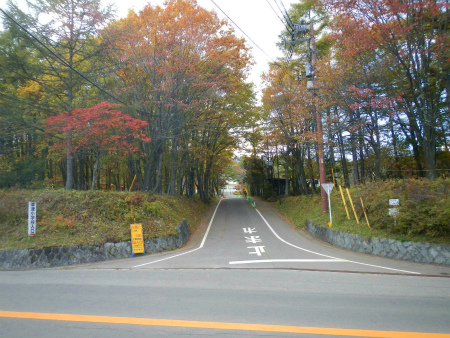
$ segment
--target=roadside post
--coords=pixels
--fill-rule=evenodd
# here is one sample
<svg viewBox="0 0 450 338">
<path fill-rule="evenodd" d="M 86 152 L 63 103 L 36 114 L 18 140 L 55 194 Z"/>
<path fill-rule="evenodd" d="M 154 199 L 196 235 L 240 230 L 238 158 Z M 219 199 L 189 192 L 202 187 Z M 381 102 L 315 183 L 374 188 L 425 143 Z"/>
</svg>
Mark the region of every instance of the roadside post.
<svg viewBox="0 0 450 338">
<path fill-rule="evenodd" d="M 370 225 L 369 221 L 364 205 L 364 204 L 361 196 L 360 198 L 361 204 L 364 214 L 368 227 L 371 228 Z"/>
<path fill-rule="evenodd" d="M 28 236 L 35 236 L 36 234 L 36 210 L 37 212 L 36 205 L 37 203 L 35 202 L 28 202 Z"/>
<path fill-rule="evenodd" d="M 347 206 L 347 205 L 343 192 L 341 185 L 339 185 L 339 188 L 341 196 L 345 210 L 347 215 L 347 219 L 350 220 L 350 217 L 349 212 Z"/>
<path fill-rule="evenodd" d="M 134 257 L 134 254 L 139 253 L 143 253 L 143 256 L 145 256 L 144 244 L 143 237 L 142 228 L 142 224 L 132 224 L 130 225 L 131 235 L 131 239 L 132 257 Z"/>
<path fill-rule="evenodd" d="M 352 200 L 351 195 L 348 188 L 346 188 L 346 191 L 349 198 L 352 209 L 357 223 L 359 226 L 359 219 L 358 219 L 356 211 Z"/>
<path fill-rule="evenodd" d="M 330 222 L 328 224 L 330 228 L 332 225 L 332 214 L 331 209 L 330 194 L 334 187 L 334 184 L 332 183 L 325 183 L 321 185 L 327 194 L 328 198 L 328 206 L 330 218 Z"/>
<path fill-rule="evenodd" d="M 396 227 L 397 223 L 397 219 L 398 211 L 397 206 L 399 206 L 399 199 L 389 199 L 389 216 L 392 216 L 394 219 L 394 224 Z"/>
</svg>

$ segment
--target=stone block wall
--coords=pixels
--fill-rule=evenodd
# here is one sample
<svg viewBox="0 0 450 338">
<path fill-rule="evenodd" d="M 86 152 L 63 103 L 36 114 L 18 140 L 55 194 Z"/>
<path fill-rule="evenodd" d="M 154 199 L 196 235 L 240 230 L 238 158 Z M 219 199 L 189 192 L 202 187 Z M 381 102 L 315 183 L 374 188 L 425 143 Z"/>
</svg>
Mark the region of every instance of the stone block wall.
<svg viewBox="0 0 450 338">
<path fill-rule="evenodd" d="M 336 246 L 354 251 L 396 259 L 425 263 L 445 265 L 450 265 L 450 246 L 425 243 L 403 242 L 390 239 L 366 237 L 358 235 L 341 232 L 327 227 L 317 225 L 308 219 L 305 223 L 305 229 L 314 236 L 324 241 Z"/>
<path fill-rule="evenodd" d="M 131 241 L 116 243 L 107 243 L 101 246 L 51 247 L 53 248 L 14 250 L 4 250 L 0 251 L 0 270 L 8 270 L 57 267 L 68 266 L 77 264 L 90 263 L 114 259 L 131 257 Z M 159 252 L 173 250 L 184 246 L 190 234 L 190 228 L 185 220 L 176 227 L 177 231 L 176 235 L 160 238 L 149 239 L 144 241 L 144 245 L 146 254 L 156 253 Z"/>
</svg>

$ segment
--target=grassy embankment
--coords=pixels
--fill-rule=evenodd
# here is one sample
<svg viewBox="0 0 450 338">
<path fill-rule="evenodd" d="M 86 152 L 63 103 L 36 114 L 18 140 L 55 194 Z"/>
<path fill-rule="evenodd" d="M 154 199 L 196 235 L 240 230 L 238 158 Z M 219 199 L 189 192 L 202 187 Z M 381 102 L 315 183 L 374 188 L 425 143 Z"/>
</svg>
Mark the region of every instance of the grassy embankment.
<svg viewBox="0 0 450 338">
<path fill-rule="evenodd" d="M 145 238 L 161 237 L 174 234 L 176 225 L 185 218 L 193 231 L 199 224 L 210 207 L 198 200 L 172 196 L 152 196 L 142 193 L 87 191 L 41 190 L 0 190 L 0 249 L 42 248 L 55 246 L 98 245 L 108 242 L 126 241 L 130 239 L 129 224 L 142 222 Z M 344 191 L 350 216 L 348 220 L 339 190 L 334 188 L 331 195 L 333 229 L 373 237 L 383 237 L 406 241 L 415 241 L 450 244 L 450 179 L 433 181 L 417 180 L 379 182 L 353 187 L 350 191 L 360 223 L 356 223 L 346 192 Z M 281 205 L 277 202 L 271 203 L 299 227 L 303 227 L 306 219 L 311 219 L 317 224 L 326 226 L 329 221 L 329 214 L 321 215 L 320 195 L 300 196 L 283 198 Z M 37 202 L 37 235 L 31 238 L 27 236 L 27 201 Z M 395 219 L 388 215 L 389 199 L 400 199 L 399 213 Z M 367 226 L 360 199 L 362 198 L 371 227 Z"/>
<path fill-rule="evenodd" d="M 345 189 L 343 190 L 350 216 L 348 220 L 339 189 L 334 188 L 331 194 L 331 204 L 333 224 L 332 228 L 341 231 L 358 234 L 369 237 L 382 237 L 405 241 L 424 242 L 450 244 L 450 179 L 433 181 L 423 180 L 408 180 L 376 182 L 351 188 L 350 192 L 359 222 L 358 226 Z M 321 215 L 321 209 L 320 194 L 312 196 L 300 196 L 283 198 L 280 205 L 278 201 L 272 204 L 294 223 L 298 227 L 303 227 L 306 219 L 309 219 L 320 225 L 327 226 L 329 219 L 329 214 Z M 389 199 L 400 199 L 399 213 L 395 219 L 389 215 Z M 367 224 L 362 207 L 360 198 L 362 198 L 369 222 L 370 228 Z"/>
<path fill-rule="evenodd" d="M 130 223 L 142 223 L 145 239 L 166 236 L 176 233 L 175 227 L 185 218 L 192 230 L 199 226 L 202 218 L 210 207 L 196 198 L 190 199 L 172 196 L 151 196 L 144 193 L 130 192 L 78 191 L 52 190 L 0 190 L 0 249 L 11 249 L 40 248 L 58 246 L 99 245 L 109 242 L 115 242 L 126 241 L 130 239 Z M 27 233 L 28 201 L 37 202 L 37 227 L 36 236 L 28 237 Z"/>
</svg>

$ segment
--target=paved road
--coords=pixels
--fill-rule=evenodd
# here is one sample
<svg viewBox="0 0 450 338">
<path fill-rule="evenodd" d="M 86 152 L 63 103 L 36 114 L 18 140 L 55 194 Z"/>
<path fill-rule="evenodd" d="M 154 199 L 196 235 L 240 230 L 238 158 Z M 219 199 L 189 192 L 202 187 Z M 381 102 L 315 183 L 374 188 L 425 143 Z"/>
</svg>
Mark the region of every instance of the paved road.
<svg viewBox="0 0 450 338">
<path fill-rule="evenodd" d="M 265 204 L 258 205 L 257 211 L 244 199 L 227 199 L 221 201 L 209 223 L 194 235 L 186 248 L 172 252 L 61 269 L 33 271 L 0 272 L 0 337 L 7 337 L 198 337 L 202 336 L 233 337 L 253 337 L 257 336 L 278 337 L 450 337 L 450 268 L 384 259 L 338 249 L 316 240 L 302 231 L 296 231 Z"/>
<path fill-rule="evenodd" d="M 111 261 L 83 267 L 96 269 L 103 268 L 158 269 L 164 268 L 183 269 L 213 268 L 242 269 L 288 269 L 356 272 L 391 274 L 408 274 L 419 275 L 450 276 L 450 267 L 444 267 L 387 259 L 340 249 L 316 239 L 305 231 L 296 230 L 282 219 L 279 214 L 266 204 L 258 202 L 256 210 L 246 200 L 239 198 L 223 199 L 216 208 L 209 224 L 199 231 L 194 239 L 187 248 L 174 252 L 168 252 L 149 256 L 137 257 L 133 259 Z"/>
</svg>

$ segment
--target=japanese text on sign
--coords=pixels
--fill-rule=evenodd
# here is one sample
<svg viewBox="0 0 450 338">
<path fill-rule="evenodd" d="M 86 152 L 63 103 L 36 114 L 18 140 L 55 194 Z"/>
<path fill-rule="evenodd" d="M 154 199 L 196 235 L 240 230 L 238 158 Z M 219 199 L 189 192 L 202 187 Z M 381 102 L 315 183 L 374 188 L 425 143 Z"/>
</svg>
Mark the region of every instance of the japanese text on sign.
<svg viewBox="0 0 450 338">
<path fill-rule="evenodd" d="M 30 236 L 34 236 L 36 233 L 36 202 L 29 202 L 28 205 L 28 235 Z"/>
<path fill-rule="evenodd" d="M 132 254 L 139 253 L 145 253 L 144 246 L 143 236 L 142 231 L 142 225 L 140 224 L 131 224 L 130 226 L 131 234 L 132 250 Z"/>
</svg>

